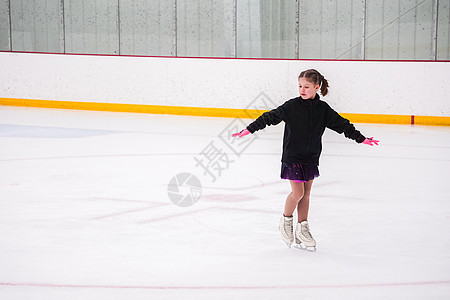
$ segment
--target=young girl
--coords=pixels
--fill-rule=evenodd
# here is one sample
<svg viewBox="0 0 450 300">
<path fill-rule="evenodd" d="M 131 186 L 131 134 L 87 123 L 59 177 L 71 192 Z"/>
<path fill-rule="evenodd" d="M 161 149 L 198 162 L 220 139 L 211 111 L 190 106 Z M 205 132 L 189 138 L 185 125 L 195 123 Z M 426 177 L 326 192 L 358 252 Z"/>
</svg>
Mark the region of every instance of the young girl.
<svg viewBox="0 0 450 300">
<path fill-rule="evenodd" d="M 276 125 L 283 121 L 285 122 L 282 157 L 281 178 L 289 180 L 291 188 L 291 192 L 287 197 L 285 204 L 283 216 L 280 221 L 279 228 L 283 241 L 290 247 L 294 243 L 293 222 L 293 213 L 297 207 L 298 221 L 295 232 L 295 238 L 296 246 L 309 250 L 315 251 L 316 243 L 310 232 L 308 221 L 308 215 L 311 189 L 314 179 L 319 176 L 318 164 L 322 148 L 322 136 L 327 127 L 339 133 L 344 133 L 345 137 L 370 146 L 377 145 L 379 141 L 364 137 L 348 120 L 342 117 L 325 102 L 320 100 L 318 93 L 319 88 L 323 96 L 328 94 L 328 82 L 317 70 L 309 69 L 302 72 L 298 78 L 300 96 L 289 100 L 277 108 L 263 114 L 239 133 L 231 135 L 241 137 L 264 128 L 268 125 Z"/>
</svg>

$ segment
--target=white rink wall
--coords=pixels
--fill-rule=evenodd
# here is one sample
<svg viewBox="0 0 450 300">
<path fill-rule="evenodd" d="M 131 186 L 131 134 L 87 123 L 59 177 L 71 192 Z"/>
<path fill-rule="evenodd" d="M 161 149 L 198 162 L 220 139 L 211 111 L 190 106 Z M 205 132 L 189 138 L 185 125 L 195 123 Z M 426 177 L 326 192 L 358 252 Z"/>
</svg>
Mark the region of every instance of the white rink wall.
<svg viewBox="0 0 450 300">
<path fill-rule="evenodd" d="M 0 52 L 0 98 L 9 98 L 90 102 L 182 106 L 216 108 L 246 108 L 262 91 L 277 105 L 297 95 L 297 76 L 303 69 L 314 68 L 318 70 L 330 81 L 330 95 L 324 98 L 333 107 L 341 113 L 440 116 L 450 116 L 450 86 L 448 82 L 450 71 L 450 62 L 317 61 L 311 60 L 210 59 L 200 58 L 140 57 L 41 54 Z"/>
</svg>

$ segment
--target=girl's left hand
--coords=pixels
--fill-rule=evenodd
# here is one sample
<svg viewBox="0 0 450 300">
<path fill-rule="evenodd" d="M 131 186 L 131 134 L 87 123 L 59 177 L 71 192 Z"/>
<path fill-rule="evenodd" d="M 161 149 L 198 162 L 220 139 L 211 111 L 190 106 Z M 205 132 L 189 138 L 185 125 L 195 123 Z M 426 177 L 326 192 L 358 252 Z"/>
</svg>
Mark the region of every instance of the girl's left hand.
<svg viewBox="0 0 450 300">
<path fill-rule="evenodd" d="M 372 146 L 374 145 L 378 145 L 379 141 L 378 140 L 374 140 L 372 136 L 371 138 L 367 138 L 361 143 Z"/>
</svg>

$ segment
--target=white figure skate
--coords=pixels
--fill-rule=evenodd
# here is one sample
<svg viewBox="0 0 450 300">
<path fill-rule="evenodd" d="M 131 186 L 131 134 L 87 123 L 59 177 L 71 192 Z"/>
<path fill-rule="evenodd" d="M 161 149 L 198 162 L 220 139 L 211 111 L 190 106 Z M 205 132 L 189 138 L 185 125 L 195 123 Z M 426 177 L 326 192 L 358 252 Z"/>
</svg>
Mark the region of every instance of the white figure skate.
<svg viewBox="0 0 450 300">
<path fill-rule="evenodd" d="M 299 222 L 296 227 L 295 234 L 295 240 L 296 242 L 294 246 L 295 247 L 300 249 L 309 251 L 314 252 L 316 251 L 316 242 L 312 236 L 310 232 L 308 221 L 304 220 L 306 221 Z"/>
<path fill-rule="evenodd" d="M 287 245 L 290 249 L 294 241 L 293 226 L 293 216 L 287 217 L 283 216 L 280 220 L 279 227 L 282 239 Z"/>
</svg>

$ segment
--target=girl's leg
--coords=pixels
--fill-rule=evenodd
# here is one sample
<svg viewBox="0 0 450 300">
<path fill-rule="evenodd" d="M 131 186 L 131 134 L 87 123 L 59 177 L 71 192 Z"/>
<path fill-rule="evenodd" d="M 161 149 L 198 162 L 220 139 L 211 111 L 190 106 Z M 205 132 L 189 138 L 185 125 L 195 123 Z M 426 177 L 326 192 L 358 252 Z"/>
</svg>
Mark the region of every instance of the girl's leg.
<svg viewBox="0 0 450 300">
<path fill-rule="evenodd" d="M 304 191 L 303 195 L 299 201 L 297 205 L 298 221 L 298 222 L 302 222 L 303 221 L 308 220 L 308 216 L 310 199 L 310 195 L 313 182 L 313 180 L 304 183 Z"/>
<path fill-rule="evenodd" d="M 285 203 L 284 214 L 284 216 L 288 217 L 293 215 L 293 213 L 299 204 L 299 201 L 304 197 L 305 191 L 305 184 L 307 183 L 300 182 L 296 182 L 292 180 L 290 180 L 291 188 L 291 192 L 288 196 Z"/>
</svg>

